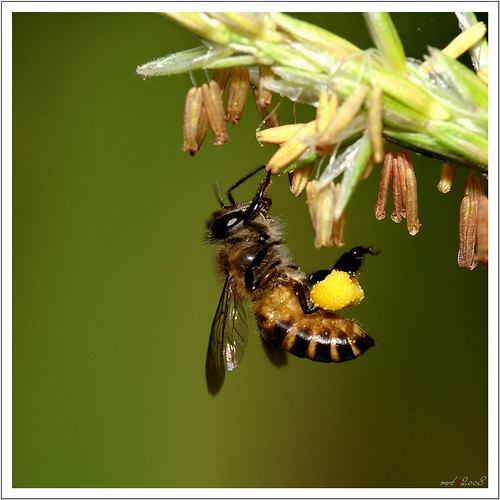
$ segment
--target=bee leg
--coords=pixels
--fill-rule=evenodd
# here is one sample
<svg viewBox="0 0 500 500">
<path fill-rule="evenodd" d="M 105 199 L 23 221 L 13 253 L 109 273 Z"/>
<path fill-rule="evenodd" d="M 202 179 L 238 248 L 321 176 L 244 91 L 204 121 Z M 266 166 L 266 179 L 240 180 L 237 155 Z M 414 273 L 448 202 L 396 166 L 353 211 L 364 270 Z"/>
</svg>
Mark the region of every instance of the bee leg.
<svg viewBox="0 0 500 500">
<path fill-rule="evenodd" d="M 255 291 L 259 284 L 254 283 L 254 271 L 261 265 L 268 253 L 268 247 L 263 247 L 255 256 L 249 266 L 245 272 L 245 284 L 248 290 Z"/>
<path fill-rule="evenodd" d="M 272 200 L 264 198 L 264 195 L 271 183 L 271 173 L 272 172 L 268 171 L 265 181 L 261 185 L 255 197 L 251 204 L 245 212 L 244 220 L 248 220 L 252 219 L 259 208 L 262 205 L 267 201 L 266 211 L 267 209 L 268 211 L 271 201 Z"/>
<path fill-rule="evenodd" d="M 333 268 L 334 270 L 343 271 L 353 276 L 357 276 L 361 272 L 361 268 L 363 263 L 364 255 L 369 254 L 375 256 L 379 256 L 381 252 L 373 249 L 372 247 L 366 247 L 358 246 L 353 248 L 348 252 L 342 254 L 335 264 Z"/>
<path fill-rule="evenodd" d="M 254 175 L 265 168 L 267 166 L 265 165 L 261 165 L 256 169 L 246 175 L 232 186 L 228 189 L 227 194 L 229 200 L 232 205 L 230 205 L 235 207 L 236 203 L 233 196 L 232 195 L 232 191 L 237 187 Z M 270 176 L 270 171 L 268 174 L 267 182 L 269 182 Z M 230 207 L 225 207 L 228 208 Z"/>
<path fill-rule="evenodd" d="M 294 291 L 299 300 L 301 306 L 305 314 L 311 314 L 321 309 L 318 307 L 310 307 L 308 300 L 309 290 L 302 283 L 295 281 L 293 285 Z"/>
<path fill-rule="evenodd" d="M 378 256 L 382 252 L 374 250 L 370 247 L 366 247 L 358 246 L 343 254 L 342 254 L 333 267 L 333 270 L 343 271 L 346 272 L 352 276 L 356 276 L 360 274 L 364 256 L 367 254 Z M 312 284 L 316 283 L 325 279 L 328 274 L 330 274 L 331 270 L 321 270 L 310 275 L 309 279 Z"/>
<path fill-rule="evenodd" d="M 323 281 L 331 272 L 331 270 L 322 270 L 314 273 L 309 276 L 309 279 L 310 283 L 314 284 L 318 282 Z"/>
</svg>

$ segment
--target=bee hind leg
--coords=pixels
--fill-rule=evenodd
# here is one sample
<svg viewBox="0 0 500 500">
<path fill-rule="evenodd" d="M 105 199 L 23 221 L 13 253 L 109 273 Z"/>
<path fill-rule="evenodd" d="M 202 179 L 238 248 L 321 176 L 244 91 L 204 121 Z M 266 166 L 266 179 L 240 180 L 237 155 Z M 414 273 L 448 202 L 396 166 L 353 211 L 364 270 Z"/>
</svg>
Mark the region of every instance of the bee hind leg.
<svg viewBox="0 0 500 500">
<path fill-rule="evenodd" d="M 366 247 L 358 246 L 353 248 L 349 251 L 341 255 L 334 265 L 332 270 L 342 271 L 346 272 L 352 276 L 357 276 L 360 274 L 363 263 L 364 255 L 369 254 L 375 256 L 380 255 L 380 251 L 375 250 L 371 247 Z M 330 274 L 331 270 L 321 270 L 310 275 L 309 279 L 312 284 L 316 283 L 325 279 L 328 274 Z"/>
<path fill-rule="evenodd" d="M 293 285 L 294 291 L 299 300 L 302 309 L 305 314 L 311 314 L 321 309 L 318 307 L 311 307 L 308 300 L 309 294 L 309 290 L 306 286 L 301 283 L 296 281 Z"/>
</svg>

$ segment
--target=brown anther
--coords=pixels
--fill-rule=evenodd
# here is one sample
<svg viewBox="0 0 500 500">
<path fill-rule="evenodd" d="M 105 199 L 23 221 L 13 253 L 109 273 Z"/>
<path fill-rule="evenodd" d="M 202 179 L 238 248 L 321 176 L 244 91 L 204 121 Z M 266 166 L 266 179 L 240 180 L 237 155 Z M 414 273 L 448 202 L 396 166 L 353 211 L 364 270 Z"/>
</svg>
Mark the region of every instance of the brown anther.
<svg viewBox="0 0 500 500">
<path fill-rule="evenodd" d="M 489 68 L 487 64 L 485 65 L 483 65 L 477 73 L 477 76 L 487 85 L 488 85 L 489 79 Z"/>
<path fill-rule="evenodd" d="M 450 42 L 442 51 L 446 55 L 451 58 L 456 59 L 463 54 L 481 40 L 485 35 L 487 30 L 485 24 L 481 22 L 477 22 L 463 31 Z"/>
<path fill-rule="evenodd" d="M 488 264 L 488 197 L 484 194 L 479 197 L 478 208 L 478 214 L 477 237 L 476 247 L 475 262 L 481 262 L 486 269 Z"/>
<path fill-rule="evenodd" d="M 405 200 L 406 214 L 407 228 L 410 235 L 414 235 L 417 234 L 421 225 L 418 219 L 417 183 L 413 165 L 407 151 L 401 151 L 397 157 L 401 156 L 403 160 L 405 176 Z"/>
<path fill-rule="evenodd" d="M 464 267 L 473 270 L 477 263 L 474 258 L 474 249 L 477 236 L 479 199 L 483 192 L 480 179 L 477 177 L 469 177 L 466 179 L 465 194 L 460 206 L 459 231 L 459 242 L 458 263 L 460 267 Z"/>
<path fill-rule="evenodd" d="M 315 126 L 315 122 L 313 121 L 303 125 L 288 141 L 284 142 L 267 163 L 266 169 L 271 171 L 274 176 L 276 174 L 281 170 L 295 161 L 306 151 L 309 146 L 307 142 L 310 138 Z"/>
<path fill-rule="evenodd" d="M 259 143 L 264 143 L 278 145 L 280 145 L 290 140 L 305 124 L 303 123 L 296 124 L 289 124 L 280 126 L 265 130 L 260 130 L 256 132 L 256 137 Z"/>
<path fill-rule="evenodd" d="M 315 162 L 313 162 L 295 169 L 294 171 L 289 173 L 289 177 L 290 189 L 291 193 L 296 197 L 300 196 L 306 187 L 313 167 Z"/>
<path fill-rule="evenodd" d="M 337 113 L 338 103 L 338 98 L 335 93 L 329 94 L 328 90 L 321 90 L 319 97 L 318 106 L 316 114 L 315 127 L 315 132 L 317 137 L 321 136 L 326 133 L 328 127 Z M 333 144 L 319 144 L 315 147 L 320 156 L 330 156 L 333 154 L 334 146 Z"/>
<path fill-rule="evenodd" d="M 200 115 L 198 125 L 196 132 L 196 141 L 198 148 L 200 148 L 206 137 L 208 133 L 209 127 L 207 112 L 205 106 L 203 105 Z M 201 88 L 198 88 L 200 94 L 202 94 Z"/>
<path fill-rule="evenodd" d="M 469 195 L 465 194 L 461 202 L 459 212 L 459 241 L 458 264 L 461 267 L 470 267 L 471 263 L 467 262 L 466 256 L 467 250 L 467 227 L 470 210 L 470 206 L 471 202 Z"/>
<path fill-rule="evenodd" d="M 378 193 L 377 200 L 374 211 L 377 220 L 381 220 L 385 218 L 389 187 L 393 174 L 393 159 L 396 157 L 392 151 L 388 151 L 385 153 L 384 162 L 381 171 Z"/>
<path fill-rule="evenodd" d="M 316 133 L 318 136 L 323 134 L 326 130 L 331 121 L 335 116 L 337 112 L 338 104 L 338 96 L 334 93 L 330 94 L 327 90 L 322 90 L 319 95 L 318 106 L 316 113 Z"/>
<path fill-rule="evenodd" d="M 403 157 L 400 151 L 393 160 L 393 203 L 394 209 L 391 218 L 394 222 L 399 223 L 402 219 L 406 217 L 406 191 L 405 168 Z"/>
<path fill-rule="evenodd" d="M 252 39 L 261 39 L 265 32 L 265 22 L 258 14 L 250 12 L 211 12 L 210 17 L 220 20 L 222 25 L 232 30 L 240 35 L 246 36 Z"/>
<path fill-rule="evenodd" d="M 440 178 L 439 182 L 437 186 L 438 190 L 442 193 L 448 193 L 451 189 L 457 168 L 457 166 L 447 163 L 443 163 L 441 170 Z"/>
<path fill-rule="evenodd" d="M 463 31 L 449 43 L 446 47 L 442 49 L 442 53 L 451 58 L 456 59 L 463 54 L 481 40 L 486 33 L 486 27 L 483 22 L 478 22 Z M 425 73 L 428 73 L 433 66 L 427 61 L 420 65 L 420 70 Z"/>
<path fill-rule="evenodd" d="M 345 209 L 338 221 L 334 222 L 333 229 L 333 241 L 336 247 L 341 247 L 345 245 L 345 239 L 346 217 L 346 211 Z"/>
<path fill-rule="evenodd" d="M 211 80 L 210 85 L 204 83 L 201 88 L 203 93 L 203 102 L 207 115 L 208 121 L 214 135 L 214 145 L 221 145 L 227 142 L 228 138 L 225 121 L 224 120 L 224 112 L 222 98 L 219 85 L 215 81 Z"/>
<path fill-rule="evenodd" d="M 369 160 L 365 167 L 365 168 L 363 172 L 360 177 L 360 181 L 363 180 L 367 179 L 373 170 L 374 164 L 373 160 Z"/>
<path fill-rule="evenodd" d="M 382 89 L 376 86 L 372 88 L 369 105 L 368 118 L 368 127 L 370 139 L 372 147 L 372 158 L 375 163 L 381 163 L 384 157 L 384 139 L 382 133 L 383 126 L 382 124 L 383 112 Z"/>
<path fill-rule="evenodd" d="M 202 110 L 203 104 L 201 89 L 193 87 L 188 91 L 185 102 L 183 122 L 183 151 L 189 152 L 193 157 L 199 149 L 200 144 L 197 140 L 196 136 Z"/>
<path fill-rule="evenodd" d="M 218 85 L 222 95 L 226 87 L 228 81 L 231 76 L 233 70 L 232 66 L 227 68 L 219 68 L 215 69 L 212 78 Z"/>
<path fill-rule="evenodd" d="M 260 115 L 264 121 L 267 128 L 271 128 L 280 127 L 281 125 L 277 111 L 273 105 L 265 106 L 259 106 L 259 102 L 261 89 L 257 88 L 253 89 L 255 103 Z"/>
<path fill-rule="evenodd" d="M 336 246 L 340 247 L 345 245 L 345 239 L 346 217 L 346 208 L 342 213 L 338 220 L 334 221 L 333 226 L 333 241 Z M 334 199 L 338 198 L 341 187 L 340 183 L 336 183 L 338 184 L 334 184 Z"/>
<path fill-rule="evenodd" d="M 243 67 L 237 67 L 239 68 L 234 68 L 230 82 L 227 101 L 227 109 L 225 117 L 225 121 L 231 121 L 235 126 L 241 118 L 245 106 L 249 90 L 249 72 L 247 68 Z"/>
<path fill-rule="evenodd" d="M 367 91 L 366 86 L 360 85 L 355 88 L 344 102 L 330 122 L 326 129 L 316 137 L 316 143 L 320 146 L 325 146 L 334 143 L 340 133 L 347 127 L 357 114 L 361 108 L 365 99 Z"/>
<path fill-rule="evenodd" d="M 274 76 L 270 66 L 264 65 L 259 66 L 259 92 L 257 102 L 257 107 L 265 108 L 271 104 L 272 98 L 272 91 L 264 87 L 261 83 L 267 80 L 265 79 L 270 79 L 274 78 Z"/>
<path fill-rule="evenodd" d="M 318 188 L 318 180 L 310 180 L 306 187 L 306 193 L 308 210 L 315 237 L 314 244 L 316 249 L 323 247 L 331 247 L 333 243 L 333 226 L 334 222 L 333 213 L 335 202 L 333 182 L 329 183 L 320 190 Z"/>
</svg>

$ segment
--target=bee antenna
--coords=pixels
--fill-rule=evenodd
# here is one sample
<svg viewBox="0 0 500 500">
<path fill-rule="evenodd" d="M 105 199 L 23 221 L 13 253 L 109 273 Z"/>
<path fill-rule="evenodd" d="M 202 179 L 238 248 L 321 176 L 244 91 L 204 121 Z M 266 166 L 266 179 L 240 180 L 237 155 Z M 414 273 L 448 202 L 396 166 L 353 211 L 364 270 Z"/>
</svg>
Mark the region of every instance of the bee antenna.
<svg viewBox="0 0 500 500">
<path fill-rule="evenodd" d="M 214 184 L 214 192 L 217 199 L 222 209 L 223 208 L 229 208 L 229 207 L 225 205 L 222 198 L 220 189 L 220 185 L 218 181 Z"/>
</svg>

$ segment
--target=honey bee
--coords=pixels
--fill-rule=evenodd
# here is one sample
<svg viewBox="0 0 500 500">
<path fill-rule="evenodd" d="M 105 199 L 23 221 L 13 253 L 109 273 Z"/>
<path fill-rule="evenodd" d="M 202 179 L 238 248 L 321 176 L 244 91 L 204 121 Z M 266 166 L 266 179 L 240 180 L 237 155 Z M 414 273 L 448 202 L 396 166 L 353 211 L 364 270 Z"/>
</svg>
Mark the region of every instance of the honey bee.
<svg viewBox="0 0 500 500">
<path fill-rule="evenodd" d="M 209 392 L 214 395 L 221 389 L 226 371 L 232 371 L 242 359 L 248 336 L 248 332 L 243 303 L 249 302 L 265 345 L 285 355 L 284 350 L 299 357 L 327 363 L 348 361 L 357 357 L 376 344 L 356 323 L 313 305 L 310 300 L 310 283 L 323 279 L 331 271 L 320 271 L 309 276 L 294 263 L 283 240 L 280 222 L 268 214 L 272 201 L 265 195 L 271 183 L 270 172 L 261 184 L 254 198 L 250 201 L 236 204 L 231 191 L 264 167 L 263 165 L 246 176 L 230 188 L 227 193 L 231 205 L 226 206 L 218 192 L 221 209 L 213 213 L 206 225 L 208 229 L 207 241 L 216 245 L 215 258 L 216 269 L 223 286 L 222 292 L 212 325 L 206 361 L 206 378 Z M 357 247 L 338 259 L 336 266 L 341 270 L 354 274 L 358 273 L 365 253 L 378 254 L 370 248 Z M 283 363 L 278 356 L 277 364 Z"/>
</svg>

